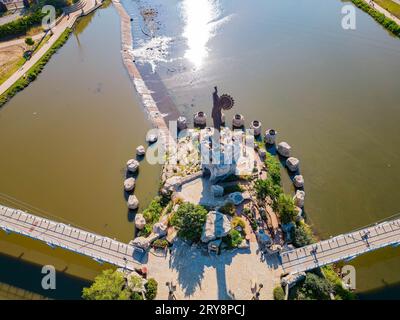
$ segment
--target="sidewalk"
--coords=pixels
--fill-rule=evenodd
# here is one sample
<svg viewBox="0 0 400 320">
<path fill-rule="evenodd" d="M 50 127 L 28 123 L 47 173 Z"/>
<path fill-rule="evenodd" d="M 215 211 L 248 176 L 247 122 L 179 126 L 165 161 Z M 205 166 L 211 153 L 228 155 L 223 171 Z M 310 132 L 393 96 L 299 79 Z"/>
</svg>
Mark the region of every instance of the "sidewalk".
<svg viewBox="0 0 400 320">
<path fill-rule="evenodd" d="M 383 8 L 376 3 L 377 2 L 372 1 L 373 5 L 373 8 L 377 11 L 383 14 L 388 18 L 392 20 L 398 24 L 400 27 L 400 19 L 393 15 L 388 11 Z M 366 3 L 372 7 L 369 0 L 362 0 Z M 393 1 L 400 4 L 400 0 L 391 0 Z"/>
<path fill-rule="evenodd" d="M 67 28 L 72 28 L 77 19 L 82 15 L 82 10 L 79 10 L 72 13 L 68 16 L 64 16 L 60 22 L 52 29 L 53 35 L 31 59 L 29 60 L 16 72 L 2 84 L 0 86 L 0 95 L 6 91 L 20 78 L 37 62 L 41 59 L 41 58 L 47 51 L 57 40 L 61 35 Z M 85 7 L 83 8 L 84 14 L 92 10 L 96 5 L 96 0 L 87 0 Z M 20 40 L 14 40 L 19 42 Z M 25 41 L 24 39 L 21 41 Z"/>
</svg>

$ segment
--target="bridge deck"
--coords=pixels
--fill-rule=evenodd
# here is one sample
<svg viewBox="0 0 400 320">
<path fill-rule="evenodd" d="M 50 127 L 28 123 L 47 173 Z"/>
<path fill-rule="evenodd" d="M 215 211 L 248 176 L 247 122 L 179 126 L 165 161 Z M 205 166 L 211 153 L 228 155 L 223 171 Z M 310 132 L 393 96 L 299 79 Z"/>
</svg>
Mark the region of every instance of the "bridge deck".
<svg viewBox="0 0 400 320">
<path fill-rule="evenodd" d="M 106 237 L 95 234 L 61 223 L 59 223 L 14 209 L 0 205 L 0 228 L 7 232 L 15 232 L 44 242 L 51 246 L 56 246 L 88 256 L 100 262 L 106 262 L 116 266 L 132 270 L 140 265 L 134 258 L 134 247 L 111 239 Z"/>
<path fill-rule="evenodd" d="M 400 242 L 400 219 L 387 221 L 364 229 L 341 235 L 310 245 L 281 253 L 282 266 L 285 273 L 290 273 L 292 274 L 313 269 L 342 260 L 350 259 L 364 253 L 391 245 L 398 245 Z"/>
</svg>

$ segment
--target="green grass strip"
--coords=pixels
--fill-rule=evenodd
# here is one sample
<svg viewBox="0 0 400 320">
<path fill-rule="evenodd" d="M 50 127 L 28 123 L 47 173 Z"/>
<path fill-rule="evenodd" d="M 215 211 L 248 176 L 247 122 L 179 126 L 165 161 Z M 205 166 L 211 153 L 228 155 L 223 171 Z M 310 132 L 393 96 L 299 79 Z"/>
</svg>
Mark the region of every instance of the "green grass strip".
<svg viewBox="0 0 400 320">
<path fill-rule="evenodd" d="M 27 71 L 25 75 L 20 78 L 8 89 L 4 93 L 0 95 L 0 107 L 1 107 L 20 91 L 22 91 L 26 87 L 33 81 L 34 81 L 41 72 L 46 64 L 50 59 L 53 54 L 61 47 L 63 46 L 68 39 L 71 32 L 71 28 L 67 28 L 60 36 L 55 42 L 37 62 Z"/>
<path fill-rule="evenodd" d="M 391 19 L 386 17 L 383 13 L 381 13 L 370 6 L 365 2 L 362 0 L 351 0 L 353 4 L 371 16 L 386 29 L 396 36 L 400 38 L 400 27 L 396 22 Z"/>
</svg>

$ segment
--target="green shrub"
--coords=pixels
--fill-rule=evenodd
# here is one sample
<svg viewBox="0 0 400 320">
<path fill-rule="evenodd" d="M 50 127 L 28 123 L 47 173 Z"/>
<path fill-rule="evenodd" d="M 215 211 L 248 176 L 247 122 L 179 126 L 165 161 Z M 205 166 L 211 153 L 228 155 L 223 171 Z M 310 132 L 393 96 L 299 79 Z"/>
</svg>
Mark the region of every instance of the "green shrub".
<svg viewBox="0 0 400 320">
<path fill-rule="evenodd" d="M 275 208 L 278 213 L 279 213 L 282 223 L 285 224 L 289 223 L 293 221 L 297 215 L 297 210 L 296 212 L 295 207 L 293 199 L 288 195 L 284 194 L 280 194 L 275 204 Z"/>
<path fill-rule="evenodd" d="M 125 288 L 125 280 L 123 274 L 117 271 L 111 269 L 107 269 L 109 270 L 104 270 L 101 274 L 96 277 L 92 285 L 88 288 L 84 288 L 83 291 L 82 298 L 88 300 L 130 300 L 131 293 L 129 289 Z"/>
<path fill-rule="evenodd" d="M 26 34 L 32 27 L 40 24 L 45 14 L 41 13 L 41 11 L 37 11 L 33 13 L 26 16 L 10 22 L 0 26 L 0 40 L 4 40 L 4 39 Z"/>
<path fill-rule="evenodd" d="M 389 31 L 398 37 L 400 37 L 400 26 L 397 24 L 392 20 L 388 18 L 383 14 L 374 9 L 365 2 L 362 0 L 351 0 L 355 5 L 370 15 L 379 23 L 383 26 Z"/>
<path fill-rule="evenodd" d="M 274 156 L 267 152 L 266 155 L 265 164 L 267 168 L 268 174 L 274 184 L 280 184 L 281 182 L 280 166 L 281 167 L 279 160 Z"/>
<path fill-rule="evenodd" d="M 163 208 L 161 204 L 161 197 L 155 197 L 151 202 L 147 208 L 143 211 L 143 216 L 146 220 L 147 225 L 148 224 L 152 224 L 156 223 L 160 219 Z"/>
<path fill-rule="evenodd" d="M 206 220 L 207 210 L 203 207 L 199 205 L 195 205 L 191 203 L 182 203 L 171 219 L 171 224 L 179 229 L 178 235 L 184 239 L 191 241 L 196 242 L 200 240 L 204 224 Z"/>
<path fill-rule="evenodd" d="M 219 208 L 219 212 L 230 216 L 234 216 L 236 211 L 235 205 L 231 202 L 228 202 Z"/>
<path fill-rule="evenodd" d="M 29 46 L 33 46 L 35 42 L 34 41 L 31 37 L 29 37 L 25 39 L 25 43 Z"/>
<path fill-rule="evenodd" d="M 330 293 L 332 289 L 332 285 L 326 278 L 320 277 L 313 273 L 307 273 L 306 278 L 301 289 L 299 291 L 299 299 L 309 299 L 326 300 L 330 300 Z"/>
<path fill-rule="evenodd" d="M 235 230 L 236 229 L 231 229 L 227 236 L 223 238 L 224 243 L 229 247 L 227 248 L 235 248 L 239 246 L 242 243 L 243 239 L 239 231 Z"/>
<path fill-rule="evenodd" d="M 153 246 L 155 247 L 162 248 L 166 249 L 164 248 L 168 247 L 168 241 L 165 239 L 158 239 L 154 241 Z"/>
<path fill-rule="evenodd" d="M 26 77 L 22 77 L 15 82 L 10 88 L 0 95 L 0 107 L 2 106 L 10 99 L 20 91 L 27 87 L 31 81 L 35 80 L 37 76 L 43 69 L 45 65 L 50 59 L 53 54 L 67 41 L 71 31 L 68 27 L 62 34 L 55 42 L 51 48 L 49 48 L 47 52 L 43 55 L 41 59 L 32 66 L 26 73 Z"/>
<path fill-rule="evenodd" d="M 283 191 L 282 187 L 279 185 L 274 183 L 271 179 L 272 178 L 268 178 L 264 180 L 257 180 L 255 183 L 255 188 L 257 195 L 259 199 L 263 200 L 268 196 L 270 196 L 272 200 L 276 200 Z"/>
<path fill-rule="evenodd" d="M 152 278 L 151 277 L 145 285 L 145 287 L 146 291 L 145 296 L 147 300 L 154 300 L 157 294 L 158 286 L 158 284 L 156 280 Z"/>
<path fill-rule="evenodd" d="M 244 230 L 246 225 L 245 226 L 245 221 L 241 218 L 237 216 L 233 218 L 231 222 L 232 227 L 235 228 L 239 226 L 240 227 Z"/>
<path fill-rule="evenodd" d="M 343 287 L 342 282 L 342 280 L 331 266 L 325 266 L 321 268 L 326 278 L 331 284 L 333 286 L 333 290 L 335 293 L 335 299 L 338 300 L 353 300 L 357 299 L 357 295 Z"/>
<path fill-rule="evenodd" d="M 297 225 L 294 231 L 293 244 L 297 247 L 301 247 L 314 243 L 315 241 L 312 230 L 311 229 L 306 223 L 299 223 L 301 224 Z"/>
<path fill-rule="evenodd" d="M 131 296 L 131 300 L 143 300 L 143 298 L 142 294 L 141 294 L 137 292 L 132 292 Z"/>
<path fill-rule="evenodd" d="M 285 300 L 285 293 L 282 287 L 280 286 L 278 286 L 274 288 L 273 292 L 274 300 Z"/>
</svg>

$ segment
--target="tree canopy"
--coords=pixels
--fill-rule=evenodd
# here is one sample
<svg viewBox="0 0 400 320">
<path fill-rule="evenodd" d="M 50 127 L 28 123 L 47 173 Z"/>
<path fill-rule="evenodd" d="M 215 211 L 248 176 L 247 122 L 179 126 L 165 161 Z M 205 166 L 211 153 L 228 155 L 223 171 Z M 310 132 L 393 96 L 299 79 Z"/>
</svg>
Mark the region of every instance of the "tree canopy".
<svg viewBox="0 0 400 320">
<path fill-rule="evenodd" d="M 176 212 L 173 216 L 171 220 L 171 224 L 179 228 L 178 235 L 184 239 L 195 242 L 199 241 L 201 236 L 204 224 L 206 220 L 207 210 L 203 207 L 199 205 L 195 205 L 191 203 L 182 203 Z"/>
<path fill-rule="evenodd" d="M 101 274 L 96 277 L 92 285 L 88 288 L 84 288 L 82 297 L 87 300 L 129 300 L 131 295 L 130 289 L 125 288 L 125 280 L 123 274 L 117 271 L 111 269 L 107 269 L 109 270 L 104 270 Z"/>
</svg>

